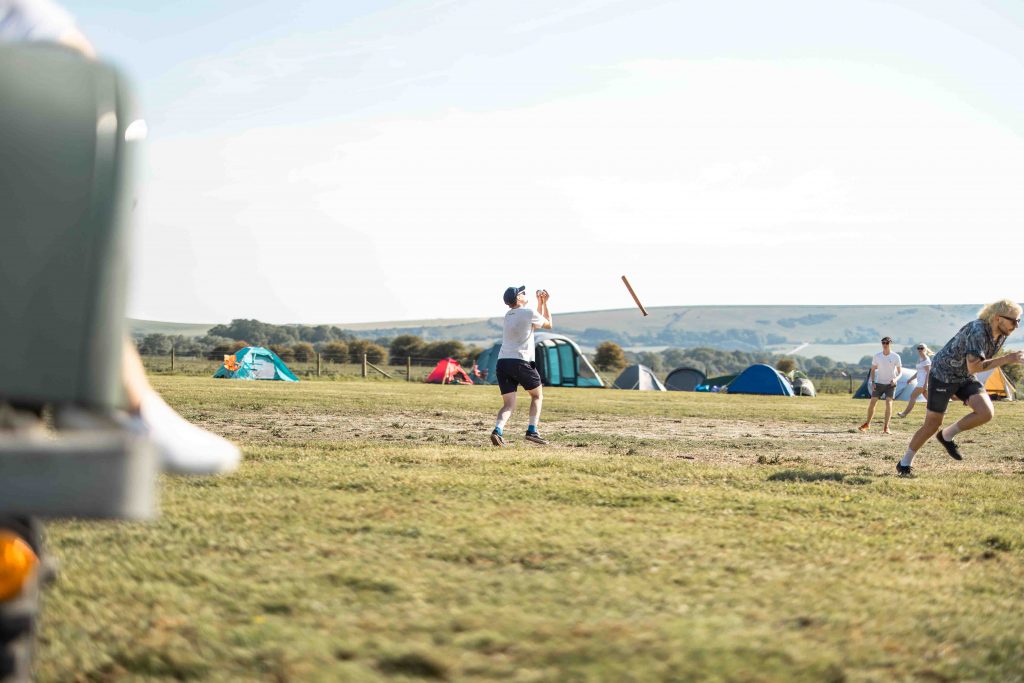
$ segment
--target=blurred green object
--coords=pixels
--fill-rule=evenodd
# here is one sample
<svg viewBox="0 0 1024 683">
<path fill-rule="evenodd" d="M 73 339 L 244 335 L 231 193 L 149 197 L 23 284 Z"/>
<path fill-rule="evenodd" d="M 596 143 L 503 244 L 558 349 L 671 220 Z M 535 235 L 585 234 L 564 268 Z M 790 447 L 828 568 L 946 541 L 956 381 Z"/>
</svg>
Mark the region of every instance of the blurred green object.
<svg viewBox="0 0 1024 683">
<path fill-rule="evenodd" d="M 0 48 L 0 212 L 0 270 L 4 292 L 0 293 L 0 398 L 22 403 L 68 403 L 107 410 L 122 404 L 121 368 L 126 290 L 127 220 L 132 207 L 130 148 L 125 133 L 133 118 L 125 84 L 115 69 L 60 47 L 35 43 Z"/>
</svg>

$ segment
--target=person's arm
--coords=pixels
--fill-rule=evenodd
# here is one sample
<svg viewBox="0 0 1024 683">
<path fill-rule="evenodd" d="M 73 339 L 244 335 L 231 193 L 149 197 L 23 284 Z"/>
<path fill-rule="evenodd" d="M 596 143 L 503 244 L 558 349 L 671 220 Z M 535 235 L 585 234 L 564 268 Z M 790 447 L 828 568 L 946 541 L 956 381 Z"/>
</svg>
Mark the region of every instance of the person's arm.
<svg viewBox="0 0 1024 683">
<path fill-rule="evenodd" d="M 973 354 L 968 354 L 966 358 L 967 369 L 969 373 L 974 374 L 1009 364 L 1018 363 L 1024 363 L 1024 351 L 1016 351 L 996 358 L 984 360 Z"/>
<path fill-rule="evenodd" d="M 869 371 L 868 382 L 869 389 L 872 389 L 875 383 L 874 380 L 876 371 L 878 367 L 877 364 L 873 363 Z"/>
<path fill-rule="evenodd" d="M 534 329 L 552 329 L 553 324 L 550 312 L 548 306 L 548 300 L 549 296 L 546 290 L 539 290 L 536 294 L 538 302 L 537 314 L 544 320 L 540 322 L 535 322 Z"/>
<path fill-rule="evenodd" d="M 897 385 L 899 380 L 902 375 L 902 363 L 901 358 L 897 353 L 893 378 L 891 382 L 892 385 Z"/>
<path fill-rule="evenodd" d="M 925 374 L 924 381 L 922 387 L 925 392 L 927 392 L 927 390 L 930 378 L 930 372 L 931 364 L 925 366 L 924 371 L 925 369 Z"/>
</svg>

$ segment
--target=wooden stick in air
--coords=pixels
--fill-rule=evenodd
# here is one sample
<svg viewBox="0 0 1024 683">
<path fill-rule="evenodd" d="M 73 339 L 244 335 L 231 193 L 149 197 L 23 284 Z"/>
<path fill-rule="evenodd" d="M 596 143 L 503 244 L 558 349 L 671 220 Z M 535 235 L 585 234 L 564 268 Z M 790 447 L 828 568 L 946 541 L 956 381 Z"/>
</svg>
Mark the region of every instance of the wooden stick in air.
<svg viewBox="0 0 1024 683">
<path fill-rule="evenodd" d="M 640 310 L 644 316 L 648 316 L 648 313 L 638 298 L 625 275 L 623 275 L 622 280 L 633 299 Z"/>
</svg>

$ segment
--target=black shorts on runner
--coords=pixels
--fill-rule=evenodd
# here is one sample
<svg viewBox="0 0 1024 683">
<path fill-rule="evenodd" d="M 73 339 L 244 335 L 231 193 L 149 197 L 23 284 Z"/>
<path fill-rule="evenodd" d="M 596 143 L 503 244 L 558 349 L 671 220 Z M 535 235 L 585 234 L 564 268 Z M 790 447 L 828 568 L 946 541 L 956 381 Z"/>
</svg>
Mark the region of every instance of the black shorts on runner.
<svg viewBox="0 0 1024 683">
<path fill-rule="evenodd" d="M 895 383 L 887 384 L 883 385 L 876 383 L 873 386 L 873 390 L 872 397 L 877 398 L 881 398 L 894 399 Z"/>
<path fill-rule="evenodd" d="M 973 380 L 961 383 L 945 383 L 932 376 L 929 380 L 927 403 L 927 410 L 940 413 L 945 413 L 948 407 L 949 402 L 954 395 L 960 400 L 965 402 L 973 395 L 985 393 L 984 387 L 980 382 Z"/>
<path fill-rule="evenodd" d="M 534 363 L 519 359 L 504 358 L 497 360 L 496 373 L 501 394 L 514 393 L 520 384 L 527 391 L 534 389 L 543 383 Z"/>
</svg>

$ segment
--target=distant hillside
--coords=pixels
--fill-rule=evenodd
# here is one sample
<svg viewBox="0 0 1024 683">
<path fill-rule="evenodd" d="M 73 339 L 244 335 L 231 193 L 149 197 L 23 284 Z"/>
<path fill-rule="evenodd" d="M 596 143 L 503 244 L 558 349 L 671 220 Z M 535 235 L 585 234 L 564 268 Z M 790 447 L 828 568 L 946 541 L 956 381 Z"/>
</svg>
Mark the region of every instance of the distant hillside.
<svg viewBox="0 0 1024 683">
<path fill-rule="evenodd" d="M 555 330 L 573 337 L 584 346 L 591 347 L 607 339 L 628 347 L 688 347 L 703 346 L 731 350 L 757 351 L 809 345 L 825 347 L 835 345 L 876 344 L 883 335 L 892 336 L 896 345 L 910 345 L 922 340 L 941 344 L 977 313 L 979 305 L 922 305 L 918 306 L 727 306 L 665 307 L 649 309 L 650 315 L 644 318 L 635 308 L 571 313 L 554 313 Z M 387 323 L 361 325 L 356 334 L 365 337 L 388 337 L 400 334 L 415 334 L 427 339 L 457 339 L 480 342 L 501 338 L 501 318 L 421 321 L 415 324 Z"/>
<path fill-rule="evenodd" d="M 827 357 L 852 363 L 876 350 L 878 341 L 884 335 L 892 336 L 898 348 L 922 341 L 942 345 L 961 326 L 975 316 L 980 305 L 905 305 L 901 306 L 705 306 L 652 308 L 648 317 L 643 317 L 636 308 L 568 313 L 554 312 L 555 330 L 575 338 L 584 348 L 591 349 L 601 342 L 610 340 L 632 350 L 672 347 L 690 348 L 704 346 L 725 350 L 757 351 Z M 501 338 L 501 317 L 384 322 L 336 325 L 362 338 L 373 339 L 411 333 L 429 341 L 454 339 L 485 345 Z M 132 333 L 203 336 L 212 325 L 133 320 L 131 324 Z"/>
<path fill-rule="evenodd" d="M 165 322 L 134 319 L 128 319 L 130 336 L 137 336 L 149 334 L 180 335 L 187 337 L 202 336 L 206 335 L 207 331 L 216 324 L 186 323 Z"/>
</svg>

